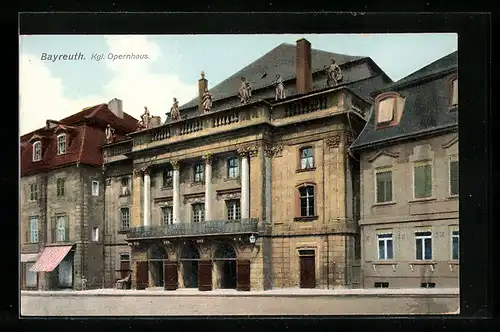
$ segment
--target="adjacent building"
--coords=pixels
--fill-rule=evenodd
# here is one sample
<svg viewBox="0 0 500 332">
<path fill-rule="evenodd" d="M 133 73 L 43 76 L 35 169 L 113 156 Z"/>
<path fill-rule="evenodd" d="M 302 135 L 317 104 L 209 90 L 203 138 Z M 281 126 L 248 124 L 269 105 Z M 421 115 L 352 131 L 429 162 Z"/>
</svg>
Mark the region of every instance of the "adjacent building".
<svg viewBox="0 0 500 332">
<path fill-rule="evenodd" d="M 137 120 L 122 111 L 121 101 L 114 99 L 108 103 L 90 107 L 59 121 L 47 120 L 46 126 L 22 136 L 20 140 L 20 226 L 21 261 L 20 278 L 21 289 L 49 289 L 66 288 L 81 289 L 85 284 L 89 288 L 102 287 L 104 262 L 103 257 L 104 197 L 103 158 L 99 147 L 106 142 L 105 129 L 109 124 L 113 125 L 115 138 L 120 139 L 137 127 Z"/>
<path fill-rule="evenodd" d="M 397 82 L 390 84 L 377 92 L 369 120 L 360 135 L 350 147 L 351 152 L 359 159 L 361 170 L 361 218 L 359 223 L 361 228 L 363 281 L 364 287 L 458 287 L 459 269 L 459 185 L 458 104 L 457 51 L 434 62 Z"/>
<path fill-rule="evenodd" d="M 331 53 L 313 49 L 307 40 L 301 38 L 296 45 L 282 44 L 211 89 L 203 72 L 199 83 L 199 96 L 181 107 L 176 99 L 165 122 L 144 111 L 139 130 L 129 134 L 128 138 L 102 146 L 105 166 L 105 234 L 104 238 L 105 286 L 112 287 L 114 282 L 132 272 L 132 283 L 135 288 L 163 287 L 168 290 L 193 287 L 202 290 L 233 288 L 240 290 L 292 287 L 315 288 L 360 287 L 359 201 L 360 197 L 359 164 L 348 154 L 348 147 L 363 129 L 373 102 L 371 93 L 393 82 L 370 58 Z"/>
</svg>

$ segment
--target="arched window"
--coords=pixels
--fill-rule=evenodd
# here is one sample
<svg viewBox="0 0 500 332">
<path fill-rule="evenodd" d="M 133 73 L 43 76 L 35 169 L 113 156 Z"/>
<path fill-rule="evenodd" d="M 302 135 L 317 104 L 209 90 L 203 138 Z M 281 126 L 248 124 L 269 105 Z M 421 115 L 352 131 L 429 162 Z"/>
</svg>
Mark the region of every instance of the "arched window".
<svg viewBox="0 0 500 332">
<path fill-rule="evenodd" d="M 311 217 L 315 216 L 315 187 L 312 185 L 305 185 L 298 188 L 299 193 L 300 211 L 300 217 Z"/>
<path fill-rule="evenodd" d="M 40 161 L 42 156 L 42 149 L 41 142 L 39 141 L 35 141 L 33 145 L 33 161 Z"/>
<path fill-rule="evenodd" d="M 58 155 L 67 153 L 66 152 L 66 134 L 62 133 L 64 134 L 59 134 L 57 137 L 57 153 Z"/>
</svg>

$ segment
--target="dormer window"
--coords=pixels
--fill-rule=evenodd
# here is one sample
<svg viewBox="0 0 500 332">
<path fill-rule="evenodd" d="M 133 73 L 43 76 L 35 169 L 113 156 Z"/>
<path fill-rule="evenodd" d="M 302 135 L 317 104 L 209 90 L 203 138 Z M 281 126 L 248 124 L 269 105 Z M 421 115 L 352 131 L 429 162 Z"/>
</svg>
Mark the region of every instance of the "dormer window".
<svg viewBox="0 0 500 332">
<path fill-rule="evenodd" d="M 390 126 L 398 124 L 401 117 L 404 106 L 404 98 L 396 92 L 385 92 L 378 96 L 375 100 L 375 118 L 377 126 L 383 127 Z"/>
<path fill-rule="evenodd" d="M 65 154 L 66 152 L 66 134 L 61 134 L 57 136 L 57 153 L 58 155 Z"/>
<path fill-rule="evenodd" d="M 458 104 L 458 80 L 459 79 L 455 78 L 451 81 L 451 102 L 452 106 L 457 106 Z"/>
<path fill-rule="evenodd" d="M 394 118 L 395 102 L 395 98 L 393 97 L 389 97 L 382 100 L 378 103 L 378 114 L 377 121 L 378 123 L 382 123 L 391 122 Z"/>
<path fill-rule="evenodd" d="M 33 160 L 34 162 L 39 161 L 41 160 L 42 154 L 42 149 L 41 142 L 39 141 L 37 141 L 33 143 Z"/>
</svg>

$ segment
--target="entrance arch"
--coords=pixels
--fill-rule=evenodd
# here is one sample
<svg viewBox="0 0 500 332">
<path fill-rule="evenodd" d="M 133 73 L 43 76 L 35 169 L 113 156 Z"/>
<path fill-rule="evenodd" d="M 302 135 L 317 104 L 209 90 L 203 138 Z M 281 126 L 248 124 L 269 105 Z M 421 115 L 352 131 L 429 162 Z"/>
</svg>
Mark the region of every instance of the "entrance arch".
<svg viewBox="0 0 500 332">
<path fill-rule="evenodd" d="M 167 256 L 166 252 L 164 248 L 156 245 L 154 245 L 150 248 L 149 257 L 149 268 L 153 281 L 154 286 L 158 287 L 162 287 L 164 284 L 164 261 L 167 260 Z"/>
<path fill-rule="evenodd" d="M 182 276 L 185 288 L 198 288 L 198 262 L 200 258 L 199 250 L 197 248 L 193 243 L 188 243 L 183 246 L 180 257 L 181 262 Z"/>
<path fill-rule="evenodd" d="M 217 278 L 217 283 L 219 288 L 232 289 L 236 289 L 237 284 L 236 279 L 236 252 L 233 246 L 227 243 L 221 243 L 218 247 L 214 254 L 215 262 L 215 271 Z"/>
</svg>

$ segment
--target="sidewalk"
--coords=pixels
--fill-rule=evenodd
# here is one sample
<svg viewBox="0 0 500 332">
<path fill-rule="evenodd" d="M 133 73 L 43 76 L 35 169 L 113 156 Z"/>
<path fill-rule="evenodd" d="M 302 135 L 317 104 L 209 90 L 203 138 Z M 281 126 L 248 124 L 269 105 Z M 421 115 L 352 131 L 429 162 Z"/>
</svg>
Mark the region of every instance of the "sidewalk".
<svg viewBox="0 0 500 332">
<path fill-rule="evenodd" d="M 305 289 L 295 288 L 275 289 L 264 291 L 237 291 L 233 289 L 218 289 L 210 291 L 200 291 L 196 288 L 192 289 L 180 289 L 173 291 L 166 291 L 161 287 L 142 290 L 134 290 L 102 289 L 79 291 L 72 290 L 50 291 L 21 291 L 21 296 L 51 296 L 60 297 L 69 296 L 73 297 L 98 296 L 150 296 L 148 297 L 165 296 L 182 297 L 187 296 L 210 297 L 326 297 L 344 297 L 348 296 L 355 297 L 425 297 L 430 295 L 441 297 L 457 297 L 459 294 L 459 288 L 445 288 L 423 289 L 419 288 L 411 289 L 379 289 L 375 288 L 369 289 Z"/>
</svg>

